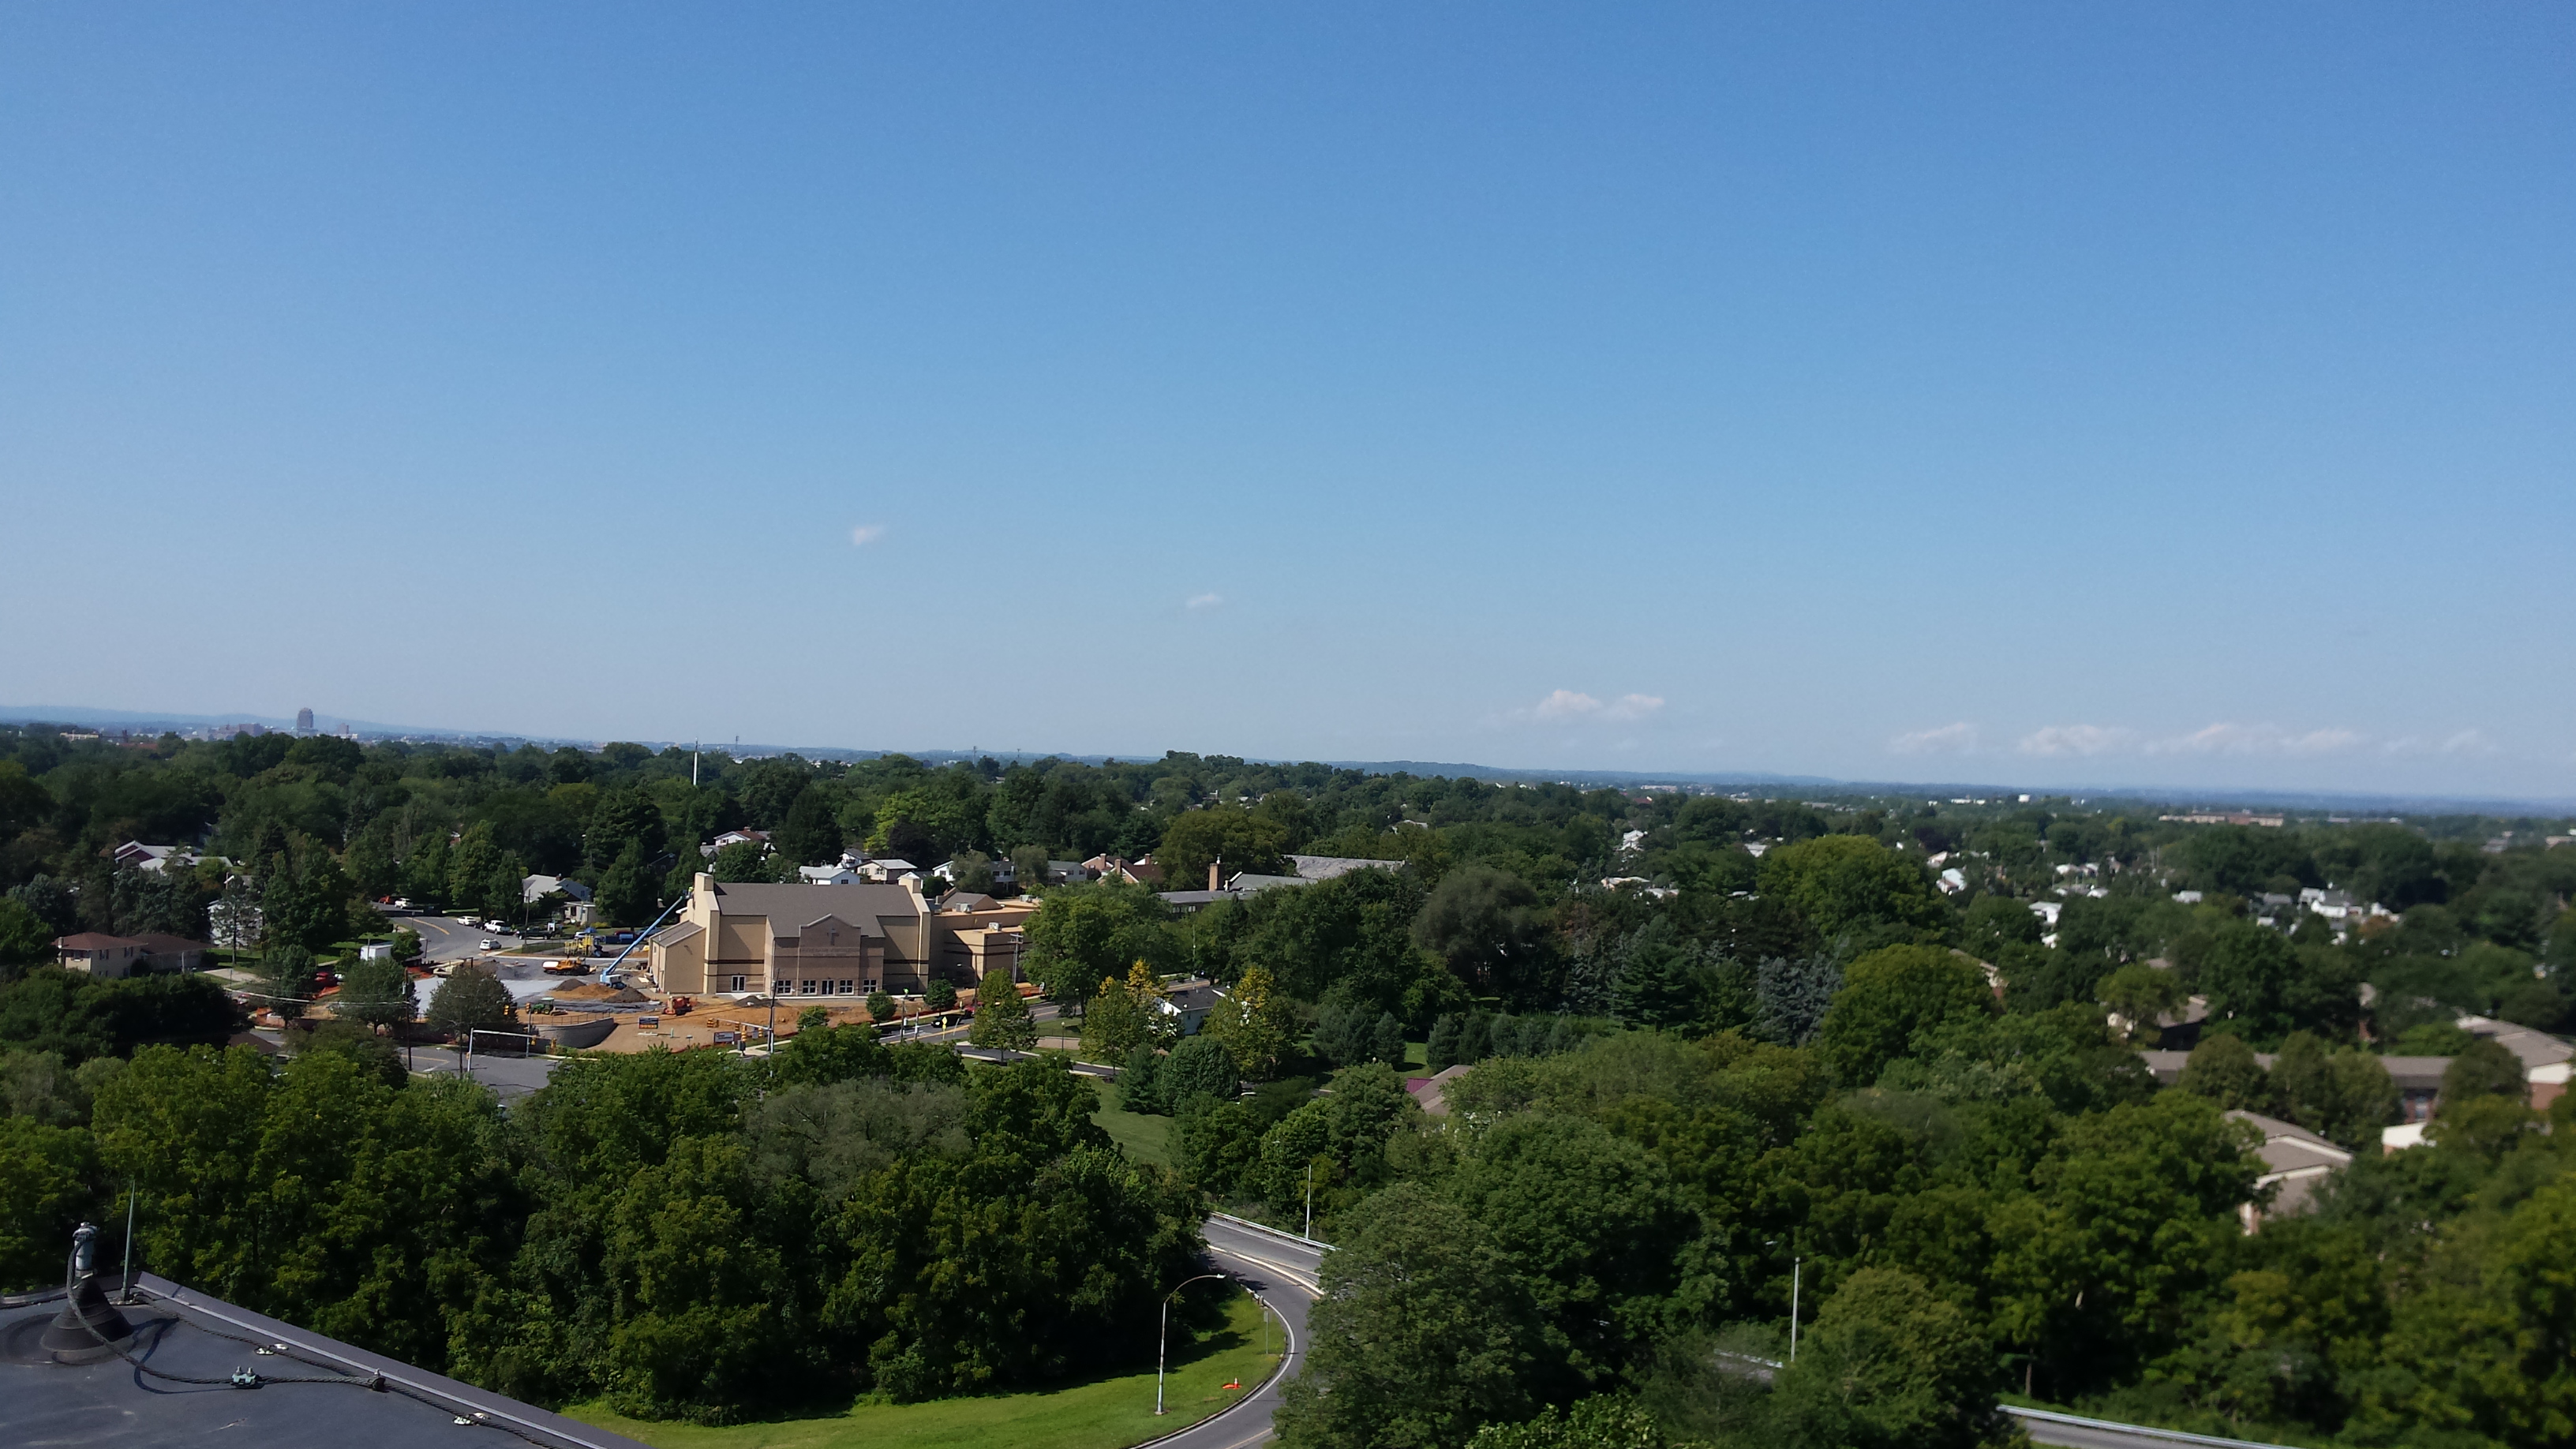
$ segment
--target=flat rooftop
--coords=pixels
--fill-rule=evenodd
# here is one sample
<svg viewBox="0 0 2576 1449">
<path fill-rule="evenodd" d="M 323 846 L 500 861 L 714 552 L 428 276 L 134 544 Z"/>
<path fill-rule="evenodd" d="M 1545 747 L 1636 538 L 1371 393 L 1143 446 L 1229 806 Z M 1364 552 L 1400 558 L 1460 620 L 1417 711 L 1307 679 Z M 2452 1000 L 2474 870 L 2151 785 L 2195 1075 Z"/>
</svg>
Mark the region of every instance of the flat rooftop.
<svg viewBox="0 0 2576 1449">
<path fill-rule="evenodd" d="M 536 1445 L 546 1449 L 646 1449 L 639 1442 L 299 1329 L 144 1274 L 137 1279 L 137 1303 L 119 1309 L 137 1331 L 124 1349 L 144 1367 L 115 1356 L 77 1366 L 58 1363 L 39 1343 L 62 1298 L 0 1310 L 0 1445 L 163 1445 L 209 1439 L 281 1449 L 333 1449 L 358 1443 L 373 1449 L 462 1449 L 480 1445 Z M 342 1381 L 235 1387 L 230 1377 L 244 1368 L 264 1378 L 307 1377 Z"/>
</svg>

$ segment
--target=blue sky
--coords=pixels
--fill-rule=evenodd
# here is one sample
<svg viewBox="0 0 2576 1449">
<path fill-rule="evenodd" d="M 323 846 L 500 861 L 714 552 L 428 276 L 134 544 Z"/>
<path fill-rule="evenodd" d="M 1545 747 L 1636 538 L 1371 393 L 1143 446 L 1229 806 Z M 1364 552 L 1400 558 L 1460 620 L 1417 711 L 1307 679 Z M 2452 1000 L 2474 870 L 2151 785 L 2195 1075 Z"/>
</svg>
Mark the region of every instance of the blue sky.
<svg viewBox="0 0 2576 1449">
<path fill-rule="evenodd" d="M 17 5 L 0 14 L 0 480 L 15 546 L 0 579 L 0 702 L 327 715 L 592 737 L 1380 758 L 1982 781 L 2576 794 L 2576 9 L 2547 5 L 1777 6 L 189 6 Z"/>
</svg>

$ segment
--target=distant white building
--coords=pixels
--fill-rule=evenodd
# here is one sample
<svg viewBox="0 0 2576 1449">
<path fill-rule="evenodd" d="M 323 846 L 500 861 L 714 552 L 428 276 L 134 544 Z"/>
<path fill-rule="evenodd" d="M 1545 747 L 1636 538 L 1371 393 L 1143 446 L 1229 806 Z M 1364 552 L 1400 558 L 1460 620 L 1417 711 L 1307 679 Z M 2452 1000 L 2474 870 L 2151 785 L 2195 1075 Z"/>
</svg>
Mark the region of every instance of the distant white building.
<svg viewBox="0 0 2576 1449">
<path fill-rule="evenodd" d="M 1946 894 L 1956 894 L 1966 891 L 1967 883 L 1963 870 L 1955 867 L 1942 869 L 1938 877 L 1939 888 Z"/>
<path fill-rule="evenodd" d="M 2058 925 L 2064 903 L 2049 901 L 2037 901 L 2030 903 L 2029 908 L 2052 932 Z"/>
<path fill-rule="evenodd" d="M 823 865 L 798 867 L 799 878 L 807 884 L 816 885 L 844 885 L 861 883 L 862 876 L 845 862 Z"/>
</svg>

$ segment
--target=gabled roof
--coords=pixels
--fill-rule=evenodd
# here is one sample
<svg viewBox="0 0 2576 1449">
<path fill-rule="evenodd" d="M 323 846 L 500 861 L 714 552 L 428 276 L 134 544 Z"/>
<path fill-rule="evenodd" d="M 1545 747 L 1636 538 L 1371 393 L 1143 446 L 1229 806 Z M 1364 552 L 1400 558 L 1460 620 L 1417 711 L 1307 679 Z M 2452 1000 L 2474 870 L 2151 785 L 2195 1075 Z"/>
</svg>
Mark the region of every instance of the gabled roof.
<svg viewBox="0 0 2576 1449">
<path fill-rule="evenodd" d="M 145 943 L 140 940 L 92 932 L 84 932 L 57 938 L 53 943 L 57 950 L 90 952 L 112 950 L 120 948 L 145 949 Z"/>
<path fill-rule="evenodd" d="M 885 918 L 912 918 L 916 913 L 916 897 L 902 885 L 868 883 L 825 885 L 766 883 L 716 883 L 717 908 L 729 916 L 768 916 L 773 930 L 795 929 L 826 916 L 836 916 L 846 922 L 876 921 Z"/>
</svg>

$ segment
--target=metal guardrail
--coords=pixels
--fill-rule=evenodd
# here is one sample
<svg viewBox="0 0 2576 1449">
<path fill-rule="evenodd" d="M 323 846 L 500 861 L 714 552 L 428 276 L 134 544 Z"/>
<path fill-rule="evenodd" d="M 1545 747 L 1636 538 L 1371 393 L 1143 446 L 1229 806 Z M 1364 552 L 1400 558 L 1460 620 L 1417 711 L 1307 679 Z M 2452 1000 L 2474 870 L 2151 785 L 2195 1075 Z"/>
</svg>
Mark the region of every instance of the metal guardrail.
<svg viewBox="0 0 2576 1449">
<path fill-rule="evenodd" d="M 2260 1442 L 2198 1434 L 2073 1415 L 2060 1412 L 2005 1405 L 1998 1405 L 2002 1411 L 2021 1419 L 2115 1433 L 2169 1443 L 2216 1446 L 2220 1449 L 2278 1449 Z"/>
<path fill-rule="evenodd" d="M 1274 1238 L 1286 1244 L 1326 1251 L 1337 1251 L 1337 1246 L 1318 1239 L 1311 1239 L 1260 1223 L 1219 1212 L 1210 1212 L 1209 1217 L 1235 1228 Z"/>
</svg>

